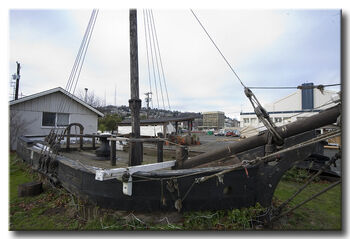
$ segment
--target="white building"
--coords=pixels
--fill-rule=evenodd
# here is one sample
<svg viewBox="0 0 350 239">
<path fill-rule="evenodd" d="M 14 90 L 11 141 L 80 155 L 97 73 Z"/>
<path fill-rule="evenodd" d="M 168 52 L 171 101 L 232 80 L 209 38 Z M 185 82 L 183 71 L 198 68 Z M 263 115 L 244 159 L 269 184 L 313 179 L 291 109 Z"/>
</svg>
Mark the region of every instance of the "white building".
<svg viewBox="0 0 350 239">
<path fill-rule="evenodd" d="M 306 117 L 309 117 L 319 112 L 323 109 L 331 107 L 335 105 L 332 101 L 332 97 L 337 96 L 337 92 L 325 90 L 322 92 L 318 89 L 311 88 L 307 89 L 304 88 L 293 93 L 270 104 L 265 105 L 264 107 L 269 114 L 270 117 L 276 125 L 276 126 L 280 126 Z M 243 128 L 251 127 L 256 128 L 263 128 L 263 123 L 259 120 L 254 112 L 240 112 L 240 126 Z M 302 86 L 313 86 L 313 83 L 307 83 Z"/>
<path fill-rule="evenodd" d="M 24 135 L 48 135 L 52 128 L 57 128 L 63 130 L 71 123 L 79 123 L 83 125 L 84 129 L 84 133 L 96 133 L 98 125 L 98 117 L 103 117 L 104 115 L 100 112 L 75 96 L 66 91 L 60 87 L 52 89 L 28 96 L 15 100 L 9 102 L 10 108 L 10 146 L 13 151 L 16 147 L 17 137 Z"/>
</svg>

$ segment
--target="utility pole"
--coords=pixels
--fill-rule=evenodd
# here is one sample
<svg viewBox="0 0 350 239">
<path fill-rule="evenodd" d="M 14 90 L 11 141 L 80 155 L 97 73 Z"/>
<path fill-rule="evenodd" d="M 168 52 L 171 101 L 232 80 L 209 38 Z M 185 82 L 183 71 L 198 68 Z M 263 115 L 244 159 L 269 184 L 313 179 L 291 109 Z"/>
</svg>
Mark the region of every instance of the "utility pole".
<svg viewBox="0 0 350 239">
<path fill-rule="evenodd" d="M 147 106 L 147 120 L 149 117 L 149 111 L 150 109 L 149 104 L 152 99 L 150 96 L 151 94 L 152 96 L 152 92 L 147 92 L 146 94 L 145 92 L 146 98 L 145 99 Z"/>
<path fill-rule="evenodd" d="M 141 105 L 141 101 L 139 98 L 139 83 L 138 60 L 138 50 L 137 27 L 137 9 L 129 9 L 130 33 L 130 81 L 131 97 L 129 101 L 129 106 L 131 113 L 131 126 L 132 130 L 131 134 L 131 138 L 140 138 L 140 120 L 139 116 Z M 129 159 L 129 166 L 141 165 L 143 153 L 142 144 L 138 142 L 130 142 Z"/>
<path fill-rule="evenodd" d="M 18 98 L 19 85 L 20 75 L 20 70 L 21 66 L 20 68 L 20 63 L 16 61 L 17 67 L 16 81 L 15 96 L 15 100 L 19 99 Z"/>
</svg>

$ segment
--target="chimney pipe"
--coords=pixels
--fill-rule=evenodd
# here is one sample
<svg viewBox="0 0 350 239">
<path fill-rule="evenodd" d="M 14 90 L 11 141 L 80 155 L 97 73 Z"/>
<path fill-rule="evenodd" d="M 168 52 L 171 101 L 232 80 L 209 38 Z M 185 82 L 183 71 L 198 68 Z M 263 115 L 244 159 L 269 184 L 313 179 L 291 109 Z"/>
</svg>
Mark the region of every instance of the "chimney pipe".
<svg viewBox="0 0 350 239">
<path fill-rule="evenodd" d="M 85 97 L 84 101 L 87 102 L 87 94 L 88 88 L 85 88 Z"/>
</svg>

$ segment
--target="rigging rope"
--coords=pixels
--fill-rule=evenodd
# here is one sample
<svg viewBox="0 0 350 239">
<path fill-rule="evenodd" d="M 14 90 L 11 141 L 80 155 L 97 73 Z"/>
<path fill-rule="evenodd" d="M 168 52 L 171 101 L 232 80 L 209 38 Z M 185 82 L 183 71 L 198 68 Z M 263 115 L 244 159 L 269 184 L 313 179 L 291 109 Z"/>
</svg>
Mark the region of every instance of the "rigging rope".
<svg viewBox="0 0 350 239">
<path fill-rule="evenodd" d="M 71 92 L 73 85 L 75 85 L 73 92 L 74 93 L 80 74 L 85 58 L 86 54 L 90 41 L 98 13 L 98 9 L 93 9 L 81 44 L 74 62 L 73 67 L 67 82 L 65 89 L 69 94 L 73 94 Z M 53 128 L 47 138 L 47 142 L 52 142 L 58 133 L 59 129 L 57 125 L 58 118 L 57 120 L 58 115 L 56 114 L 55 120 L 55 124 Z M 70 101 L 65 98 L 62 98 L 58 106 L 56 111 L 57 113 L 61 112 L 65 112 L 67 105 Z M 42 148 L 41 155 L 50 153 L 49 150 L 47 151 Z M 52 147 L 56 146 L 60 142 L 53 142 Z M 71 96 L 74 97 L 74 95 Z M 78 71 L 78 76 L 77 74 Z"/>
<path fill-rule="evenodd" d="M 252 129 L 247 130 L 249 129 L 247 128 L 242 130 L 241 133 L 247 133 L 252 132 L 265 127 L 265 125 L 262 125 L 262 126 Z M 332 100 L 330 100 L 328 101 L 322 105 L 319 106 L 313 109 L 313 110 L 318 109 L 320 108 L 334 103 Z M 302 114 L 307 113 L 311 113 L 315 111 L 306 111 L 304 112 L 297 113 L 295 114 L 287 117 L 291 118 L 294 117 L 295 117 Z M 324 109 L 325 110 L 328 108 Z"/>
<path fill-rule="evenodd" d="M 164 110 L 165 108 L 165 107 L 163 91 L 162 83 L 159 69 L 157 49 L 156 50 L 156 45 L 154 33 L 154 25 L 152 21 L 151 12 L 151 10 L 147 10 L 149 11 L 148 15 L 149 14 L 151 28 L 152 44 L 153 42 L 154 55 L 156 63 L 156 68 L 157 70 L 159 83 L 161 92 L 161 96 Z"/>
<path fill-rule="evenodd" d="M 245 88 L 247 88 L 246 87 L 241 80 L 231 65 L 221 51 L 212 38 L 201 22 L 192 9 L 190 9 L 190 10 L 204 31 L 220 54 L 231 70 L 239 81 L 241 85 Z"/>
<path fill-rule="evenodd" d="M 160 52 L 159 44 L 156 30 L 156 27 L 153 15 L 153 11 L 151 9 L 151 16 L 154 28 L 156 40 L 157 47 L 160 61 L 162 75 L 163 77 L 164 86 L 166 91 L 166 93 L 168 104 L 169 110 L 171 110 L 169 98 L 167 88 L 165 77 L 162 61 L 161 55 Z"/>
<path fill-rule="evenodd" d="M 151 79 L 150 68 L 149 61 L 148 44 L 148 40 L 146 28 L 146 21 L 145 10 L 143 10 L 144 29 L 145 35 L 146 52 L 147 60 L 148 77 L 149 82 L 150 92 L 152 95 L 152 88 Z M 151 100 L 151 105 L 153 109 L 153 100 Z"/>
<path fill-rule="evenodd" d="M 151 43 L 150 30 L 150 23 L 148 11 L 146 9 L 146 18 L 148 33 L 150 45 L 151 58 L 152 64 L 153 74 L 155 85 L 156 92 L 156 96 L 158 108 L 160 108 L 159 105 L 158 91 L 157 86 L 155 71 L 154 61 L 153 56 L 153 48 Z"/>
<path fill-rule="evenodd" d="M 244 88 L 245 95 L 247 96 L 251 103 L 257 116 L 263 123 L 268 130 L 269 130 L 273 137 L 275 144 L 276 142 L 279 146 L 283 144 L 283 140 L 282 138 L 275 129 L 276 127 L 274 123 L 271 120 L 267 112 L 266 111 L 259 102 L 256 97 L 250 89 L 245 86 L 231 65 L 218 47 L 210 35 L 192 9 L 190 9 L 192 13 L 198 22 L 209 38 L 213 44 L 225 61 L 229 67 Z"/>
<path fill-rule="evenodd" d="M 99 10 L 96 10 L 96 11 L 93 22 L 91 29 L 90 34 L 88 38 L 85 50 L 83 54 L 83 56 L 81 64 L 79 70 L 78 75 L 76 79 L 75 88 L 74 86 L 73 94 L 74 94 L 77 84 L 79 80 L 79 78 L 81 71 L 82 67 L 84 63 L 87 51 L 88 48 L 90 43 L 91 38 L 94 28 L 98 13 Z"/>
</svg>

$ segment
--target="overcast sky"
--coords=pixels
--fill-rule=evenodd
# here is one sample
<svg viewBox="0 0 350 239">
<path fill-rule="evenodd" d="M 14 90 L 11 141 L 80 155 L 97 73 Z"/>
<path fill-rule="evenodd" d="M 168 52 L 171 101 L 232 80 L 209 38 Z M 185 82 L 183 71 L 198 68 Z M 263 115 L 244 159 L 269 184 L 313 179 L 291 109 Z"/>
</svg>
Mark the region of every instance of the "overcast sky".
<svg viewBox="0 0 350 239">
<path fill-rule="evenodd" d="M 317 84 L 331 84 L 340 83 L 340 10 L 208 10 L 193 9 L 245 85 L 250 86 L 297 86 L 306 82 Z M 175 110 L 200 112 L 217 110 L 224 111 L 227 116 L 238 118 L 241 110 L 252 111 L 242 87 L 191 13 L 189 9 L 177 10 L 159 10 L 153 9 L 171 109 Z M 9 57 L 10 74 L 15 73 L 17 60 L 22 64 L 21 74 L 20 93 L 28 95 L 60 86 L 65 88 L 91 13 L 92 10 L 10 10 L 9 43 L 10 48 Z M 114 91 L 117 87 L 117 105 L 127 105 L 130 97 L 129 54 L 129 10 L 108 10 L 100 9 L 91 41 L 77 87 L 80 90 L 87 88 L 101 98 L 106 97 L 106 104 L 114 104 Z M 144 95 L 149 89 L 143 18 L 143 9 L 138 9 L 139 69 L 140 93 L 145 107 Z M 259 100 L 264 104 L 269 103 L 291 93 L 296 90 L 253 90 Z M 153 85 L 153 106 L 157 104 Z M 340 87 L 333 87 L 327 89 L 337 91 Z"/>
</svg>

